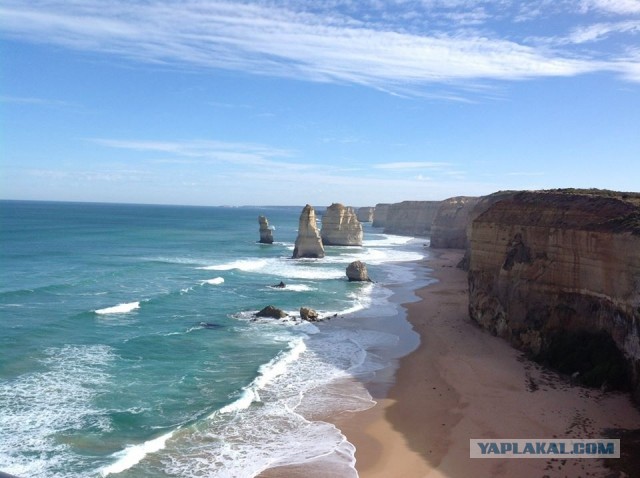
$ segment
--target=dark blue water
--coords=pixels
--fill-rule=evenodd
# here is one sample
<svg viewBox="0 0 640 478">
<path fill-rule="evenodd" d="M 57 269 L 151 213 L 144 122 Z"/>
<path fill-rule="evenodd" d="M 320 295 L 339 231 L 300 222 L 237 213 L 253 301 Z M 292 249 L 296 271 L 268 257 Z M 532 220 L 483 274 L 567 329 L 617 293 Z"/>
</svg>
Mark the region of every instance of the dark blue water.
<svg viewBox="0 0 640 478">
<path fill-rule="evenodd" d="M 364 247 L 327 247 L 327 257 L 320 260 L 290 260 L 301 208 L 225 208 L 0 201 L 0 470 L 26 477 L 120 476 L 125 477 L 254 476 L 265 468 L 290 463 L 303 463 L 334 454 L 333 463 L 353 469 L 353 447 L 335 427 L 318 418 L 343 408 L 364 409 L 373 403 L 364 388 L 349 384 L 347 398 L 333 400 L 322 390 L 386 366 L 370 350 L 395 346 L 399 337 L 391 330 L 354 326 L 364 316 L 394 315 L 386 285 L 411 281 L 411 268 L 402 266 L 423 256 L 420 244 L 407 238 L 386 236 L 366 227 Z M 345 276 L 346 265 L 357 258 L 365 261 L 377 284 L 348 283 Z M 300 306 L 312 307 L 325 317 L 337 315 L 346 318 L 313 325 L 296 320 Z M 254 321 L 253 313 L 270 303 L 291 313 L 292 319 Z M 258 214 L 266 215 L 274 229 L 274 245 L 258 245 Z M 270 287 L 284 281 L 285 289 Z M 307 405 L 311 395 L 316 406 Z"/>
</svg>

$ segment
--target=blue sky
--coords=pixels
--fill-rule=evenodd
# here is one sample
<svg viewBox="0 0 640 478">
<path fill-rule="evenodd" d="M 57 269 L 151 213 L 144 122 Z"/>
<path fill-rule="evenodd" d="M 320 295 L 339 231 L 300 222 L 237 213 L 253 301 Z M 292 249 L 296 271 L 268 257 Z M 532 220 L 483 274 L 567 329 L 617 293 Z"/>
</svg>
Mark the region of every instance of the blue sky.
<svg viewBox="0 0 640 478">
<path fill-rule="evenodd" d="M 406 200 L 437 200 L 458 195 L 481 195 L 504 189 L 590 187 L 637 191 L 640 184 L 640 0 L 326 0 L 186 1 L 0 0 L 0 198 L 210 205 L 327 205 L 335 201 L 357 206 Z"/>
</svg>

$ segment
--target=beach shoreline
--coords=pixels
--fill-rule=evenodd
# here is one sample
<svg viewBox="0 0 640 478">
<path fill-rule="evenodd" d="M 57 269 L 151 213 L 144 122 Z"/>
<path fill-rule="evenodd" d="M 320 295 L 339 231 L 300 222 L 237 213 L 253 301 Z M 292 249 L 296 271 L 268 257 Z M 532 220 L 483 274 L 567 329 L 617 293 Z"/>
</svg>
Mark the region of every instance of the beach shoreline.
<svg viewBox="0 0 640 478">
<path fill-rule="evenodd" d="M 640 429 L 640 412 L 632 403 L 628 394 L 594 390 L 571 384 L 567 379 L 532 362 L 502 339 L 483 331 L 469 319 L 467 274 L 456 267 L 463 254 L 461 250 L 430 250 L 426 259 L 417 263 L 436 280 L 414 290 L 417 300 L 406 302 L 408 290 L 396 287 L 394 301 L 401 300 L 408 321 L 420 339 L 419 347 L 396 361 L 389 384 L 381 386 L 379 378 L 364 382 L 376 404 L 369 409 L 355 413 L 346 412 L 323 419 L 335 425 L 355 448 L 355 467 L 360 478 L 404 478 L 529 477 L 533 478 L 634 476 L 614 473 L 599 459 L 469 459 L 469 439 L 474 438 L 500 439 L 605 438 L 605 430 Z M 318 461 L 300 465 L 276 467 L 259 474 L 260 478 L 317 478 L 347 476 L 328 472 Z"/>
<path fill-rule="evenodd" d="M 406 304 L 408 320 L 421 338 L 419 348 L 401 359 L 388 395 L 383 398 L 374 397 L 378 402 L 375 407 L 336 421 L 337 425 L 356 448 L 356 468 L 361 478 L 403 477 L 407 478 L 434 477 L 550 477 L 607 476 L 611 471 L 598 459 L 469 459 L 469 439 L 474 438 L 604 438 L 604 430 L 640 428 L 640 413 L 627 394 L 607 392 L 572 385 L 566 379 L 531 362 L 502 339 L 493 336 L 473 324 L 468 317 L 467 273 L 455 267 L 464 252 L 459 250 L 431 250 L 429 259 L 425 262 L 438 282 L 416 291 L 420 301 Z"/>
</svg>

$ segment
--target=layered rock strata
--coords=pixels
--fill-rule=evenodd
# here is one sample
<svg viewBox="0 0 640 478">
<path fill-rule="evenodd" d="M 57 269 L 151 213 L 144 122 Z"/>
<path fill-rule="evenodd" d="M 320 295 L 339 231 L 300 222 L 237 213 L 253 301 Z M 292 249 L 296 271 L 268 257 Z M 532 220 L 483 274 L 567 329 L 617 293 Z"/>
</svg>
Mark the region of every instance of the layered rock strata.
<svg viewBox="0 0 640 478">
<path fill-rule="evenodd" d="M 403 201 L 405 202 L 391 204 L 388 209 L 384 228 L 384 232 L 390 234 L 417 236 L 425 236 L 429 235 L 431 228 L 433 219 L 440 205 L 440 201 Z"/>
<path fill-rule="evenodd" d="M 374 209 L 374 214 L 372 226 L 375 227 L 384 228 L 386 225 L 387 216 L 389 208 L 392 204 L 382 203 L 377 203 Z"/>
<path fill-rule="evenodd" d="M 357 209 L 357 219 L 362 223 L 372 222 L 374 218 L 374 207 L 361 207 Z"/>
<path fill-rule="evenodd" d="M 468 244 L 467 233 L 467 228 L 470 222 L 471 215 L 480 198 L 476 197 L 471 197 L 460 196 L 447 199 L 441 202 L 433 219 L 430 234 L 430 247 L 437 248 L 445 248 L 466 249 Z"/>
<path fill-rule="evenodd" d="M 601 374 L 603 383 L 615 381 L 622 374 L 634 391 L 636 399 L 640 400 L 640 194 L 566 190 L 562 191 L 504 193 L 472 222 L 470 240 L 469 289 L 469 310 L 471 318 L 490 331 L 507 339 L 518 348 L 538 357 L 551 357 L 564 363 L 587 343 L 599 343 L 598 348 L 605 350 L 606 341 L 613 342 L 626 363 L 622 372 L 614 359 L 602 358 L 581 371 L 582 364 L 567 365 L 578 369 L 574 374 Z"/>
<path fill-rule="evenodd" d="M 363 234 L 362 226 L 358 220 L 355 211 L 350 207 L 346 207 L 339 203 L 334 203 L 328 207 L 322 218 L 321 238 L 324 245 L 355 246 L 362 246 Z"/>
<path fill-rule="evenodd" d="M 260 240 L 259 238 L 259 243 L 269 244 L 273 244 L 273 236 L 272 231 L 269 227 L 268 221 L 266 217 L 262 215 L 258 216 Z"/>
<path fill-rule="evenodd" d="M 320 258 L 324 257 L 325 253 L 320 234 L 317 228 L 315 210 L 308 203 L 302 210 L 299 220 L 298 234 L 295 243 L 293 254 L 292 258 Z"/>
</svg>

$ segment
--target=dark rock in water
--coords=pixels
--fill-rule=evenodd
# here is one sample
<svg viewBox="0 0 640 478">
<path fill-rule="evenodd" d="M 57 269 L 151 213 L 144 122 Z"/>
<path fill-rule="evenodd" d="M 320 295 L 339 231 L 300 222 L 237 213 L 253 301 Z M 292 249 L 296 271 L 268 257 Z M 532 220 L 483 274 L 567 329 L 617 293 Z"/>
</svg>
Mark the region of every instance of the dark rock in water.
<svg viewBox="0 0 640 478">
<path fill-rule="evenodd" d="M 255 314 L 256 317 L 266 317 L 273 318 L 277 319 L 287 317 L 287 314 L 282 310 L 274 306 L 270 305 L 264 308 Z"/>
<path fill-rule="evenodd" d="M 300 310 L 300 316 L 302 320 L 314 322 L 312 321 L 318 321 L 319 319 L 318 313 L 313 309 L 305 307 L 301 307 Z"/>
<path fill-rule="evenodd" d="M 200 322 L 200 324 L 199 325 L 204 328 L 209 329 L 221 328 L 222 326 L 219 324 L 204 322 Z"/>
<path fill-rule="evenodd" d="M 371 282 L 367 271 L 366 264 L 360 261 L 355 261 L 348 265 L 346 270 L 346 274 L 350 282 L 351 281 L 362 281 Z"/>
</svg>

